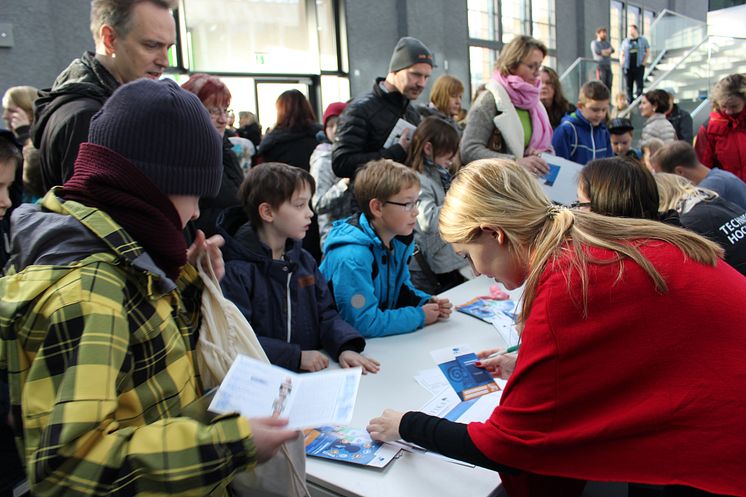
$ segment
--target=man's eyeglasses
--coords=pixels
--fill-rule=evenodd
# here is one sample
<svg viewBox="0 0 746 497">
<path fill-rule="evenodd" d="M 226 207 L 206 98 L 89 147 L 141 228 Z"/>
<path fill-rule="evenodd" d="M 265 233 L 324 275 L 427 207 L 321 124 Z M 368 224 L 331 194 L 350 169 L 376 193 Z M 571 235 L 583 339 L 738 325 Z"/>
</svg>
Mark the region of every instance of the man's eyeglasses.
<svg viewBox="0 0 746 497">
<path fill-rule="evenodd" d="M 418 198 L 416 201 L 404 203 L 393 201 L 388 200 L 383 202 L 385 204 L 391 204 L 403 207 L 406 212 L 411 212 L 414 208 L 419 206 L 420 205 L 420 201 Z"/>
<path fill-rule="evenodd" d="M 217 107 L 207 107 L 207 109 L 209 113 L 212 117 L 228 116 L 234 112 L 230 109 Z"/>
<path fill-rule="evenodd" d="M 570 208 L 573 209 L 583 208 L 586 207 L 590 208 L 591 204 L 591 202 L 587 202 L 575 201 L 570 204 Z"/>
</svg>

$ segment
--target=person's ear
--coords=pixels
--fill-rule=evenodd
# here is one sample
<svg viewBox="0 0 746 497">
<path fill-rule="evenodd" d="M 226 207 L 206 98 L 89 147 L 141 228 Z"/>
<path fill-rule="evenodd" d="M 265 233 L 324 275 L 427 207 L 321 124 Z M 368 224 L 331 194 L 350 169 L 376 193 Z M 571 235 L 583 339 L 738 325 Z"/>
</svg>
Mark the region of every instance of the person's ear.
<svg viewBox="0 0 746 497">
<path fill-rule="evenodd" d="M 103 24 L 99 31 L 99 37 L 104 48 L 106 56 L 115 56 L 116 51 L 114 46 L 117 38 L 117 34 L 115 30 L 111 26 L 107 24 Z"/>
<path fill-rule="evenodd" d="M 499 245 L 503 245 L 507 239 L 504 232 L 501 228 L 487 225 L 481 225 L 480 228 L 484 233 L 491 237 L 495 239 Z"/>
<path fill-rule="evenodd" d="M 435 158 L 432 155 L 433 151 L 433 147 L 431 142 L 427 141 L 424 145 L 423 150 L 424 154 L 431 158 L 431 159 Z"/>
<path fill-rule="evenodd" d="M 686 176 L 686 169 L 682 166 L 675 166 L 673 172 L 677 175 L 682 176 Z"/>
<path fill-rule="evenodd" d="M 271 205 L 266 202 L 262 202 L 258 207 L 258 211 L 259 215 L 263 222 L 270 223 L 273 221 L 274 215 L 274 211 Z"/>
<path fill-rule="evenodd" d="M 369 202 L 368 206 L 373 218 L 378 218 L 382 217 L 382 210 L 384 203 L 380 200 L 376 198 L 372 198 Z"/>
</svg>

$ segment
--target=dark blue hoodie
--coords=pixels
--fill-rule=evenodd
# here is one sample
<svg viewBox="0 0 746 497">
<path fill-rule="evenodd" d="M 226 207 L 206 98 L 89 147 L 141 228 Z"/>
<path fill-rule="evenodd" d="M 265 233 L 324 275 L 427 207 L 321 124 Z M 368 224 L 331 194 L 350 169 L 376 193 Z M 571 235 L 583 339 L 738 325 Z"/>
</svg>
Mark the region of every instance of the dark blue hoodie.
<svg viewBox="0 0 746 497">
<path fill-rule="evenodd" d="M 271 363 L 295 371 L 299 370 L 302 351 L 324 349 L 335 361 L 344 350 L 362 352 L 365 346 L 365 340 L 353 327 L 339 317 L 330 291 L 312 255 L 303 249 L 299 240 L 288 239 L 285 260 L 273 260 L 270 247 L 261 242 L 240 206 L 225 211 L 218 221 L 218 233 L 226 239 L 223 251 L 226 267 L 226 272 L 221 284 L 224 293 L 241 311 L 251 324 Z"/>
<path fill-rule="evenodd" d="M 582 114 L 579 109 L 562 118 L 561 124 L 555 129 L 552 139 L 552 144 L 556 155 L 577 163 L 583 165 L 595 159 L 615 157 L 610 140 L 610 135 L 604 123 L 594 127 Z"/>
</svg>

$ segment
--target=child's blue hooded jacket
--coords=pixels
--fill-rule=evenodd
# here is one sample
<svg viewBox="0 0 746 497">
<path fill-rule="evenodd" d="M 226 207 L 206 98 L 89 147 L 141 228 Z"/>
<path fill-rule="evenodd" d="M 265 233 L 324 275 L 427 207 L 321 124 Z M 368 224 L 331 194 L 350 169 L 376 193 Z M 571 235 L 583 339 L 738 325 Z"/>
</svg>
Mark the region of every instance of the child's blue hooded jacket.
<svg viewBox="0 0 746 497">
<path fill-rule="evenodd" d="M 360 214 L 335 222 L 327 238 L 324 248 L 324 258 L 320 267 L 321 271 L 331 284 L 340 315 L 366 337 L 376 337 L 413 332 L 425 325 L 425 313 L 420 307 L 429 301 L 431 296 L 413 287 L 407 265 L 414 251 L 413 236 L 393 238 L 390 250 L 386 248 L 367 220 L 365 214 Z"/>
</svg>

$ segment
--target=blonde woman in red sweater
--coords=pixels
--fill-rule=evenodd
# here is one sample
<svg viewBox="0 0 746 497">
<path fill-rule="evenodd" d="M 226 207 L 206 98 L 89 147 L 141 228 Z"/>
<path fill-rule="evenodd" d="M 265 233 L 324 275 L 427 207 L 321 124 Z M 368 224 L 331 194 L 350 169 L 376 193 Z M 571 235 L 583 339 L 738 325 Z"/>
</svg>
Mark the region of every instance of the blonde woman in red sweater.
<svg viewBox="0 0 746 497">
<path fill-rule="evenodd" d="M 746 408 L 743 325 L 746 321 L 746 279 L 721 260 L 723 253 L 718 245 L 687 231 L 650 220 L 613 218 L 552 205 L 534 178 L 513 161 L 488 159 L 471 163 L 455 177 L 440 214 L 441 235 L 472 263 L 476 273 L 493 277 L 511 290 L 525 284 L 520 354 L 489 359 L 482 352 L 482 366 L 509 378 L 500 404 L 488 420 L 464 425 L 416 412 L 386 411 L 367 426 L 373 438 L 386 441 L 401 438 L 450 456 L 499 471 L 508 496 L 580 496 L 587 481 L 621 481 L 666 486 L 667 495 L 685 495 L 697 488 L 697 495 L 745 495 L 746 432 L 742 429 Z"/>
</svg>

